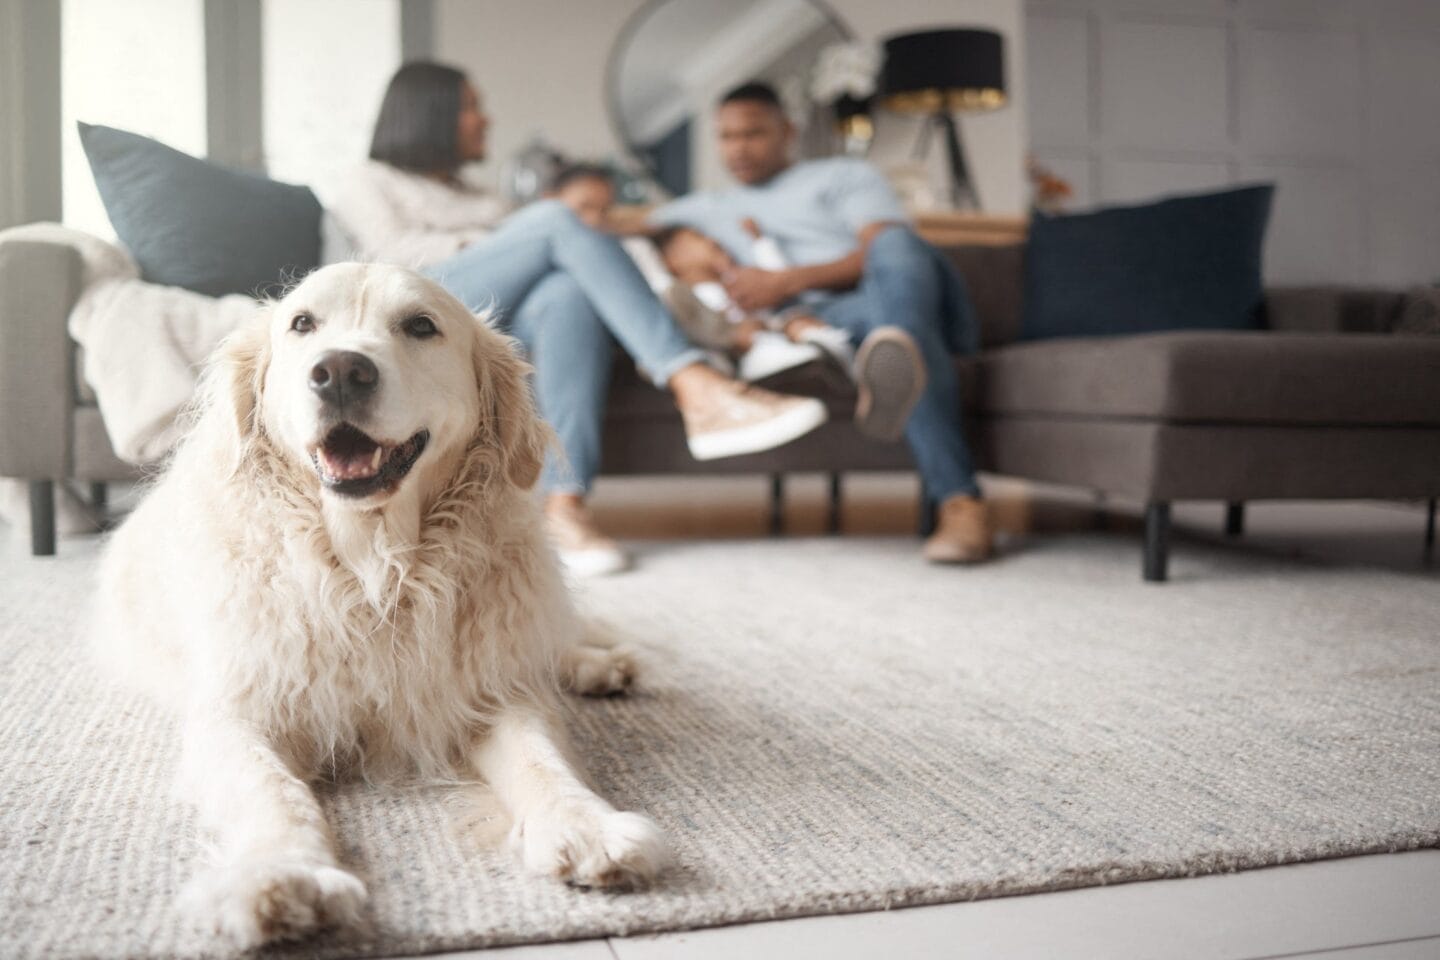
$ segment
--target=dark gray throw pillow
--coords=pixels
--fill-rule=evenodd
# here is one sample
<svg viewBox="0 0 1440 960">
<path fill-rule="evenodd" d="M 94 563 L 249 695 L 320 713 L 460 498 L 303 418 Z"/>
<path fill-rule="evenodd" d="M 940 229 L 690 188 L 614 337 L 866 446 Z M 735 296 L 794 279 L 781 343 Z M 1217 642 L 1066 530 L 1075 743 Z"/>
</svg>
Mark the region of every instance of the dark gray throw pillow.
<svg viewBox="0 0 1440 960">
<path fill-rule="evenodd" d="M 1023 339 L 1115 335 L 1182 329 L 1250 329 L 1260 326 L 1263 244 L 1274 188 L 1267 184 L 1207 194 L 1171 198 L 1143 206 L 1110 208 L 1087 214 L 1060 216 L 1037 215 L 1032 219 L 1026 253 L 1025 305 L 1022 326 Z"/>
<path fill-rule="evenodd" d="M 280 183 L 260 175 L 227 169 L 176 150 L 147 137 L 109 127 L 79 123 L 80 137 L 101 197 L 119 239 L 136 259 L 145 280 L 216 296 L 233 293 L 256 294 L 292 275 L 301 275 L 319 266 L 322 210 L 311 189 Z"/>
</svg>

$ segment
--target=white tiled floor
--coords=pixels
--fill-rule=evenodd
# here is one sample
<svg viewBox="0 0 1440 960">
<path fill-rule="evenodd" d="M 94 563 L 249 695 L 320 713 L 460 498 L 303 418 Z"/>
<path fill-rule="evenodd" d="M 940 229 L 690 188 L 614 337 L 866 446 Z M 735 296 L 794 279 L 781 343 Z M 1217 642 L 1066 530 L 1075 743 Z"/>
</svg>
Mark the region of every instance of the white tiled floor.
<svg viewBox="0 0 1440 960">
<path fill-rule="evenodd" d="M 827 960 L 1004 958 L 1008 960 L 1159 958 L 1166 960 L 1253 960 L 1298 957 L 1344 960 L 1415 960 L 1440 958 L 1440 851 L 1422 851 L 1279 867 L 1236 874 L 1130 884 L 896 911 L 819 917 L 659 935 L 515 948 L 483 954 L 515 960 L 752 960 L 823 957 Z M 479 958 L 478 952 L 447 956 Z"/>
</svg>

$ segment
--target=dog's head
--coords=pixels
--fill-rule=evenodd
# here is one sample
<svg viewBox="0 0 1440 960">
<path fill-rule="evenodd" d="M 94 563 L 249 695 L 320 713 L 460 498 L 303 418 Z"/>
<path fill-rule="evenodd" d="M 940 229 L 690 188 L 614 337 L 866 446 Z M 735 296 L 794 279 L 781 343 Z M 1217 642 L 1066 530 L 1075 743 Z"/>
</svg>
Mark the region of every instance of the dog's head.
<svg viewBox="0 0 1440 960">
<path fill-rule="evenodd" d="M 528 369 L 511 339 L 492 330 L 442 288 L 412 271 L 385 264 L 340 264 L 317 270 L 267 310 L 267 323 L 230 338 L 222 354 L 218 389 L 209 402 L 233 405 L 233 427 L 242 446 L 262 430 L 283 455 L 315 473 L 326 496 L 338 504 L 367 508 L 378 507 L 410 484 L 437 489 L 478 444 L 491 455 L 483 458 L 517 487 L 533 487 L 541 467 L 547 435 L 534 410 L 527 381 Z"/>
</svg>

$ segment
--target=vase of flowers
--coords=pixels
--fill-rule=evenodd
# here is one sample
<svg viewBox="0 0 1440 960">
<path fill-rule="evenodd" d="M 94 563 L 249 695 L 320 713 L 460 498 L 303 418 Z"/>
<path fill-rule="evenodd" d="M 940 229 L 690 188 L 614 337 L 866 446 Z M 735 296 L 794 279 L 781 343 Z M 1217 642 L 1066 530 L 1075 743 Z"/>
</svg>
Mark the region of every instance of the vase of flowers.
<svg viewBox="0 0 1440 960">
<path fill-rule="evenodd" d="M 812 80 L 810 94 L 816 102 L 829 104 L 834 115 L 836 128 L 843 140 L 845 153 L 856 155 L 866 152 L 875 134 L 871 113 L 876 91 L 876 79 L 881 63 L 881 51 L 874 45 L 857 41 L 828 45 L 819 54 Z"/>
</svg>

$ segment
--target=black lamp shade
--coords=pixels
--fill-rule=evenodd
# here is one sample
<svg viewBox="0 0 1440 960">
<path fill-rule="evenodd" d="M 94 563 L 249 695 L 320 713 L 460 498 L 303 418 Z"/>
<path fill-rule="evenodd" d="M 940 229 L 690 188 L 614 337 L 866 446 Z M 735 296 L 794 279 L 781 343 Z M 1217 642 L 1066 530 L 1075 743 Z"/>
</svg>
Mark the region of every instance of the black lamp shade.
<svg viewBox="0 0 1440 960">
<path fill-rule="evenodd" d="M 995 31 L 976 29 L 944 29 L 896 35 L 884 40 L 885 58 L 879 81 L 880 94 L 885 106 L 901 112 L 922 112 L 992 110 L 1006 103 L 1002 36 Z"/>
</svg>

